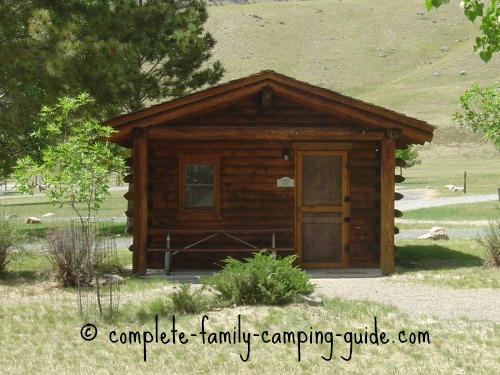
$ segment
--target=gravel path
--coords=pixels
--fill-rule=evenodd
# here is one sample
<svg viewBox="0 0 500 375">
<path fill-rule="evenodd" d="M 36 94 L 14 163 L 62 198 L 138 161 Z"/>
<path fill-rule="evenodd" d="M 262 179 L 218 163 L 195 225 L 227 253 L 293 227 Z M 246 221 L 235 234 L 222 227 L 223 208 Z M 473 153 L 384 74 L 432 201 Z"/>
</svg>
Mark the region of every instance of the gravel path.
<svg viewBox="0 0 500 375">
<path fill-rule="evenodd" d="M 453 197 L 425 198 L 425 191 L 415 190 L 401 190 L 401 192 L 405 197 L 401 200 L 395 203 L 397 209 L 403 211 L 408 211 L 423 208 L 437 207 L 456 204 L 481 202 L 496 201 L 498 202 L 499 198 L 498 194 L 480 195 L 468 196 L 464 195 Z"/>
<path fill-rule="evenodd" d="M 418 285 L 394 284 L 384 277 L 376 277 L 372 278 L 313 278 L 312 282 L 316 285 L 316 293 L 325 297 L 339 297 L 352 300 L 368 300 L 397 307 L 411 316 L 418 318 L 425 318 L 437 317 L 446 319 L 467 318 L 473 320 L 489 320 L 500 325 L 500 290 L 481 289 L 477 290 L 459 290 Z"/>
</svg>

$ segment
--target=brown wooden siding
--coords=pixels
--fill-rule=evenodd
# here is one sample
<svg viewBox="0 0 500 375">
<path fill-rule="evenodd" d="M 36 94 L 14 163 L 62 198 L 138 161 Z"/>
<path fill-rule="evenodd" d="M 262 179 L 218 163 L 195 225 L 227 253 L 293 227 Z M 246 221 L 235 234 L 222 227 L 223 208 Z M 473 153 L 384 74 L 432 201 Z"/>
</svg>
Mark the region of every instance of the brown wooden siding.
<svg viewBox="0 0 500 375">
<path fill-rule="evenodd" d="M 361 141 L 355 142 L 350 157 L 350 223 L 350 245 L 349 262 L 351 267 L 378 267 L 380 258 L 379 250 L 380 244 L 380 223 L 379 219 L 380 211 L 380 155 L 378 142 L 366 142 Z"/>
<path fill-rule="evenodd" d="M 291 144 L 272 142 L 268 143 L 258 142 L 184 142 L 150 141 L 150 199 L 149 206 L 150 248 L 165 246 L 165 235 L 162 231 L 171 228 L 222 228 L 285 227 L 294 228 L 294 188 L 277 188 L 276 179 L 286 176 L 294 179 L 294 159 L 284 160 L 282 155 L 283 149 L 290 148 Z M 212 218 L 196 214 L 179 216 L 179 184 L 178 155 L 188 155 L 192 156 L 215 155 L 220 156 L 220 218 Z M 228 256 L 238 257 L 241 253 L 210 253 L 176 254 L 173 258 L 173 266 L 210 266 Z M 184 247 L 205 237 L 203 234 L 171 234 L 172 247 Z M 201 245 L 204 247 L 231 248 L 244 246 L 225 236 L 219 236 Z M 238 235 L 237 237 L 262 248 L 271 248 L 271 235 Z M 277 235 L 276 246 L 293 247 L 293 231 L 287 234 Z M 163 267 L 163 255 L 150 252 L 147 260 Z"/>
<path fill-rule="evenodd" d="M 283 177 L 295 178 L 295 160 L 292 141 L 206 141 L 171 141 L 152 138 L 148 139 L 148 246 L 147 260 L 148 268 L 162 268 L 164 263 L 164 253 L 153 250 L 165 247 L 166 230 L 170 228 L 247 228 L 260 227 L 292 228 L 291 232 L 277 235 L 276 246 L 281 247 L 294 247 L 295 201 L 295 188 L 277 188 L 276 180 Z M 349 192 L 350 200 L 349 267 L 378 267 L 380 258 L 380 141 L 355 141 L 348 158 Z M 254 96 L 225 109 L 174 124 L 176 126 L 205 126 L 209 129 L 218 129 L 222 131 L 227 126 L 279 127 L 336 126 L 347 128 L 354 126 L 340 119 L 311 110 L 282 99 L 274 98 L 272 107 L 266 110 L 260 107 L 260 96 Z M 220 217 L 210 217 L 206 215 L 179 215 L 179 155 L 198 157 L 213 155 L 220 157 Z M 251 255 L 232 252 L 222 253 L 177 253 L 173 258 L 173 267 L 190 267 L 213 266 L 229 255 L 238 258 Z M 171 240 L 173 248 L 182 248 L 205 237 L 201 234 L 171 234 Z M 206 243 L 202 247 L 226 248 L 243 246 L 226 237 L 220 236 Z M 247 235 L 237 237 L 263 248 L 269 248 L 271 244 L 270 235 Z M 283 154 L 284 149 L 289 150 L 289 159 L 284 161 Z M 133 194 L 127 193 L 125 198 L 132 200 Z M 133 211 L 129 210 L 126 215 L 133 216 Z M 317 141 L 326 142 L 325 138 Z"/>
</svg>

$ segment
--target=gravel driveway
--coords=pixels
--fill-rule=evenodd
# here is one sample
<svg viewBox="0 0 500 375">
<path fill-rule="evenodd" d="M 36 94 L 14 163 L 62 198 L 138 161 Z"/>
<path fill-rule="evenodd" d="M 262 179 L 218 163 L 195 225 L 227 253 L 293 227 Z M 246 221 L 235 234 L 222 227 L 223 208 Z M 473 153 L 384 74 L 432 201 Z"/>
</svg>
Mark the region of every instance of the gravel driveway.
<svg viewBox="0 0 500 375">
<path fill-rule="evenodd" d="M 339 297 L 352 300 L 367 300 L 394 306 L 416 319 L 436 317 L 447 319 L 466 318 L 473 320 L 489 320 L 500 325 L 500 290 L 481 289 L 477 290 L 459 290 L 444 288 L 392 283 L 385 277 L 375 277 L 371 278 L 313 278 L 312 282 L 316 285 L 316 294 L 325 297 Z"/>
</svg>

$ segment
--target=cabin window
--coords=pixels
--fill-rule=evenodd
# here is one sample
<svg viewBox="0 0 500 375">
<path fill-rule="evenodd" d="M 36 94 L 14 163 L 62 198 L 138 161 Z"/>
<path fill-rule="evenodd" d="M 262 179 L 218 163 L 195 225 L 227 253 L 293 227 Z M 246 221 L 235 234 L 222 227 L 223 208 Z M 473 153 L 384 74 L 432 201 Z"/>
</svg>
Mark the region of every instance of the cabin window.
<svg viewBox="0 0 500 375">
<path fill-rule="evenodd" d="M 184 170 L 184 178 L 185 194 L 184 209 L 214 209 L 214 181 L 215 165 L 185 165 Z"/>
<path fill-rule="evenodd" d="M 180 180 L 179 193 L 181 211 L 185 213 L 194 213 L 198 212 L 209 213 L 218 213 L 219 209 L 219 189 L 218 182 L 219 158 L 187 158 L 180 160 Z"/>
</svg>

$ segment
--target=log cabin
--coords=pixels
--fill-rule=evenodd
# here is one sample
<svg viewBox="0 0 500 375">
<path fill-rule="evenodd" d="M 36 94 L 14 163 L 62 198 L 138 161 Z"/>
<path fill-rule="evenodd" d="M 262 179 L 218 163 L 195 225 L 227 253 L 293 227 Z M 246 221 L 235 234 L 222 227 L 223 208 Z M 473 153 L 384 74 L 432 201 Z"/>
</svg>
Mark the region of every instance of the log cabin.
<svg viewBox="0 0 500 375">
<path fill-rule="evenodd" d="M 432 140 L 434 127 L 423 121 L 270 71 L 264 71 L 180 98 L 115 118 L 105 123 L 116 130 L 109 140 L 131 149 L 131 174 L 125 178 L 130 188 L 125 197 L 129 202 L 130 231 L 133 235 L 133 272 L 142 275 L 149 269 L 166 269 L 213 267 L 223 264 L 223 259 L 229 256 L 242 259 L 263 248 L 277 256 L 294 254 L 298 265 L 305 268 L 379 268 L 384 275 L 394 271 L 394 217 L 401 215 L 395 209 L 395 200 L 403 196 L 395 192 L 396 168 L 395 150 L 413 144 L 423 144 Z"/>
</svg>

